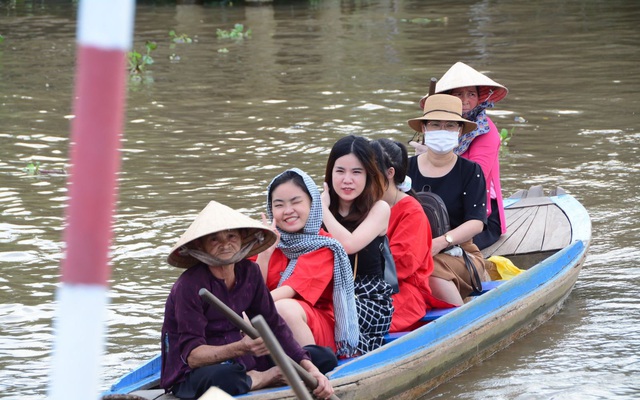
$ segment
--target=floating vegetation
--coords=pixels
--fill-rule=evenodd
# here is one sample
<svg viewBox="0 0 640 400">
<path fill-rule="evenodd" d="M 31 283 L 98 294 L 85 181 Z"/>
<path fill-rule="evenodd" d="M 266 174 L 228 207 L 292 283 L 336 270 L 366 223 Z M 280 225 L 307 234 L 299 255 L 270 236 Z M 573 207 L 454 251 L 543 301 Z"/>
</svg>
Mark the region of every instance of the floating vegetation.
<svg viewBox="0 0 640 400">
<path fill-rule="evenodd" d="M 218 49 L 218 53 L 229 53 L 229 50 L 226 48 L 220 48 L 222 49 Z"/>
<path fill-rule="evenodd" d="M 179 35 L 173 30 L 169 31 L 169 36 L 171 40 L 171 44 L 169 46 L 170 49 L 175 49 L 177 44 L 190 44 L 194 41 L 187 35 L 183 33 Z M 178 55 L 173 53 L 169 56 L 169 60 L 173 63 L 178 63 L 182 58 Z"/>
<path fill-rule="evenodd" d="M 237 23 L 232 30 L 227 30 L 217 29 L 216 34 L 219 39 L 230 39 L 241 40 L 245 38 L 249 38 L 251 35 L 251 29 L 248 29 L 245 33 L 244 29 L 244 25 Z"/>
<path fill-rule="evenodd" d="M 509 130 L 505 128 L 501 129 L 500 134 L 501 143 L 506 146 L 513 136 L 514 131 L 516 127 L 514 126 Z M 520 116 L 516 116 L 514 119 L 515 122 L 520 123 L 524 123 L 528 122 L 524 118 Z"/>
<path fill-rule="evenodd" d="M 173 30 L 172 29 L 169 33 L 170 38 L 173 43 L 179 43 L 177 44 L 185 43 L 189 44 L 193 42 L 193 41 L 188 35 L 184 34 L 185 33 L 179 35 Z"/>
<path fill-rule="evenodd" d="M 193 39 L 192 39 L 185 33 L 181 33 L 179 36 L 174 30 L 170 30 L 169 32 L 169 36 L 171 39 L 171 43 L 169 46 L 170 49 L 175 49 L 177 43 L 178 44 L 189 44 L 193 43 Z M 179 61 L 180 57 L 177 57 L 177 59 L 173 59 L 170 61 Z M 175 56 L 175 54 L 171 55 Z"/>
<path fill-rule="evenodd" d="M 30 161 L 23 170 L 27 173 L 27 175 L 33 176 L 46 175 L 66 175 L 66 170 L 62 169 L 44 169 L 40 168 L 40 162 L 36 161 L 36 162 Z"/>
<path fill-rule="evenodd" d="M 152 65 L 154 63 L 154 59 L 152 58 L 151 53 L 153 51 L 157 48 L 157 43 L 150 41 L 146 41 L 145 44 L 146 53 L 142 54 L 134 50 L 128 53 L 129 69 L 131 75 L 138 75 L 144 73 L 148 65 Z"/>
<path fill-rule="evenodd" d="M 29 175 L 38 175 L 39 173 L 40 162 L 29 162 L 24 170 Z"/>
<path fill-rule="evenodd" d="M 501 129 L 500 134 L 501 143 L 506 146 L 513 136 L 513 132 L 515 129 L 515 127 L 513 127 L 509 130 L 505 128 Z"/>
<path fill-rule="evenodd" d="M 4 37 L 0 34 L 0 42 L 1 44 L 4 40 Z"/>
</svg>

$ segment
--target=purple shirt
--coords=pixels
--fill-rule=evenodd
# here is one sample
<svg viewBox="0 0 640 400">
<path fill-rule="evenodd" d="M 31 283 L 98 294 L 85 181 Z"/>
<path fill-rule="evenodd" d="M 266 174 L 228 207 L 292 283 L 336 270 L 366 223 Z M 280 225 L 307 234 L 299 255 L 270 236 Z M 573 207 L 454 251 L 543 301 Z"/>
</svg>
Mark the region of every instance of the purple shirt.
<svg viewBox="0 0 640 400">
<path fill-rule="evenodd" d="M 286 352 L 294 361 L 299 362 L 303 359 L 309 359 L 308 353 L 298 345 L 287 325 L 277 312 L 272 297 L 264 282 L 257 264 L 248 260 L 243 260 L 235 264 L 236 285 L 229 292 L 223 280 L 216 278 L 205 264 L 200 263 L 184 271 L 174 284 L 166 302 L 164 323 L 162 329 L 162 363 L 161 386 L 168 390 L 177 383 L 182 382 L 191 369 L 187 363 L 187 358 L 191 351 L 201 345 L 210 345 L 217 346 L 239 341 L 242 337 L 241 332 L 225 316 L 204 300 L 198 294 L 202 287 L 208 290 L 239 315 L 244 311 L 250 319 L 258 315 L 262 315 Z M 234 359 L 248 370 L 265 370 L 269 366 L 267 358 L 246 355 Z"/>
</svg>

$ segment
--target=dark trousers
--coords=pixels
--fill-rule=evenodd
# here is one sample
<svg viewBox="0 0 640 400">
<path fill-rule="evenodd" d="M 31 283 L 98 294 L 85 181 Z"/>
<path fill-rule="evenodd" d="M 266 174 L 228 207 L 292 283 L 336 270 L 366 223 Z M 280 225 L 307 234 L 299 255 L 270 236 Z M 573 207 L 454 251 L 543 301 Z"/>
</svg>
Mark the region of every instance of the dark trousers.
<svg viewBox="0 0 640 400">
<path fill-rule="evenodd" d="M 231 395 L 237 395 L 247 393 L 250 389 L 252 384 L 252 380 L 246 373 L 245 367 L 240 364 L 234 363 L 224 363 L 222 364 L 216 364 L 194 369 L 186 376 L 186 380 L 174 386 L 172 391 L 175 396 L 181 399 L 196 399 L 200 397 L 212 386 L 216 386 Z"/>
<path fill-rule="evenodd" d="M 302 348 L 308 351 L 312 362 L 318 369 L 322 374 L 326 374 L 332 370 L 337 366 L 338 361 L 336 356 L 334 352 L 328 347 L 324 347 L 316 345 L 307 345 Z"/>
<path fill-rule="evenodd" d="M 473 243 L 477 245 L 480 250 L 484 249 L 492 245 L 500 238 L 501 234 L 501 229 L 500 216 L 496 199 L 491 199 L 491 207 L 492 213 L 488 216 L 487 225 L 484 230 L 480 233 L 473 237 Z"/>
<path fill-rule="evenodd" d="M 212 386 L 216 386 L 231 395 L 237 395 L 246 393 L 250 390 L 252 383 L 251 378 L 247 375 L 245 367 L 240 364 L 234 363 L 224 363 L 222 364 L 216 364 L 194 369 L 186 376 L 186 380 L 174 386 L 172 391 L 175 396 L 181 399 L 196 399 L 200 397 Z M 324 374 L 334 369 L 337 365 L 337 358 L 330 348 L 314 345 L 308 345 L 303 348 L 309 352 L 312 363 Z"/>
</svg>

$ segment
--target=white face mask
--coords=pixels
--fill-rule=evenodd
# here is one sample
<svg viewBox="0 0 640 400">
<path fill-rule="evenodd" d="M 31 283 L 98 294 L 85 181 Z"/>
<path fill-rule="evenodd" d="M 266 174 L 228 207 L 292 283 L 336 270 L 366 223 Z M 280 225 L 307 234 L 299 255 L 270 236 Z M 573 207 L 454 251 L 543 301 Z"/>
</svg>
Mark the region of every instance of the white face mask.
<svg viewBox="0 0 640 400">
<path fill-rule="evenodd" d="M 458 131 L 436 130 L 438 131 L 430 131 L 426 132 L 425 137 L 425 145 L 430 149 L 437 154 L 445 154 L 453 150 L 458 144 Z"/>
</svg>

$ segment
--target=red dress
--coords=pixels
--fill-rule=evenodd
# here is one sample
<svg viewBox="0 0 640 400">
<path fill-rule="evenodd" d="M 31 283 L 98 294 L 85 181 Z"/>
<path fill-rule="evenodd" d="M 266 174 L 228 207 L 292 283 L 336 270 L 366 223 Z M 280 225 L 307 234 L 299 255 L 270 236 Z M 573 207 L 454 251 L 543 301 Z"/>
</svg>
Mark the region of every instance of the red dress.
<svg viewBox="0 0 640 400">
<path fill-rule="evenodd" d="M 287 280 L 283 282 L 283 286 L 289 286 L 297 293 L 294 298 L 303 308 L 307 317 L 307 323 L 311 330 L 317 345 L 329 347 L 336 351 L 334 331 L 333 286 L 334 254 L 329 248 L 322 248 L 299 257 L 293 273 Z M 269 260 L 267 279 L 267 285 L 270 291 L 276 289 L 281 276 L 290 261 L 280 249 L 276 248 Z M 326 231 L 320 229 L 320 235 L 331 237 Z"/>
<path fill-rule="evenodd" d="M 421 205 L 416 199 L 407 195 L 392 207 L 387 234 L 390 242 L 390 247 L 396 266 L 399 284 L 399 292 L 392 296 L 393 300 L 394 312 L 390 332 L 407 331 L 423 317 L 430 307 L 432 297 L 429 285 L 429 279 L 434 267 L 431 255 L 431 247 L 432 237 L 430 225 Z"/>
</svg>

